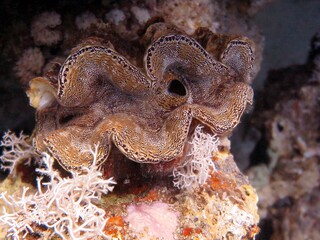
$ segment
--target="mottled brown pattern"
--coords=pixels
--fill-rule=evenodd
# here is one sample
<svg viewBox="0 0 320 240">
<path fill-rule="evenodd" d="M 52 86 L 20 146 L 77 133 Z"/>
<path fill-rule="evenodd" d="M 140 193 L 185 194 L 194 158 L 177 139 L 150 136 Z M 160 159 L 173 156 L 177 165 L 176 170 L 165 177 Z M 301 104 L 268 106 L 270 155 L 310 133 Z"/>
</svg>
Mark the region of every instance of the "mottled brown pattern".
<svg viewBox="0 0 320 240">
<path fill-rule="evenodd" d="M 236 36 L 221 36 L 202 30 L 201 35 L 187 36 L 171 26 L 155 24 L 148 28 L 141 42 L 150 42 L 144 58 L 145 70 L 141 69 L 132 64 L 115 50 L 112 45 L 88 40 L 74 49 L 61 68 L 58 77 L 58 85 L 45 78 L 41 80 L 47 90 L 42 87 L 36 95 L 41 99 L 47 94 L 54 92 L 54 100 L 44 104 L 36 104 L 37 112 L 37 127 L 34 133 L 36 138 L 35 145 L 38 151 L 48 150 L 60 163 L 65 169 L 77 169 L 91 164 L 91 157 L 84 149 L 99 143 L 99 153 L 98 160 L 100 164 L 107 160 L 112 147 L 116 147 L 128 158 L 139 163 L 153 163 L 168 162 L 181 156 L 193 121 L 202 123 L 215 134 L 222 135 L 229 134 L 238 123 L 247 106 L 252 104 L 253 90 L 248 84 L 254 56 L 252 42 L 248 39 Z M 213 50 L 219 47 L 219 57 Z M 222 39 L 219 43 L 216 39 Z"/>
</svg>

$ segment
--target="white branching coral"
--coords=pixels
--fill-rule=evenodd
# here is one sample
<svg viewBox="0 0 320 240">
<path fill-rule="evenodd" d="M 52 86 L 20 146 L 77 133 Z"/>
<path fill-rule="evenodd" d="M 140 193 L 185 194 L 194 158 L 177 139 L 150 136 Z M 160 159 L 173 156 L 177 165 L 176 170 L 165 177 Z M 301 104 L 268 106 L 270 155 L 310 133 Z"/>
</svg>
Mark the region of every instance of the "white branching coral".
<svg viewBox="0 0 320 240">
<path fill-rule="evenodd" d="M 82 173 L 72 172 L 72 178 L 62 178 L 57 170 L 53 169 L 53 158 L 47 154 L 43 155 L 42 160 L 46 168 L 38 168 L 37 171 L 43 175 L 47 175 L 50 180 L 45 183 L 42 178 L 37 178 L 37 192 L 34 194 L 28 194 L 28 188 L 23 189 L 22 197 L 12 196 L 7 196 L 6 193 L 0 193 L 0 199 L 6 204 L 0 217 L 0 224 L 4 224 L 8 226 L 8 237 L 15 239 L 19 239 L 20 233 L 26 235 L 33 232 L 32 224 L 42 225 L 53 229 L 55 234 L 57 234 L 63 239 L 71 238 L 74 239 L 95 239 L 100 236 L 108 238 L 103 232 L 104 227 L 107 220 L 104 210 L 96 205 L 101 199 L 102 194 L 106 194 L 111 191 L 116 183 L 112 178 L 106 180 L 102 178 L 102 174 L 96 165 L 97 145 L 94 150 L 89 150 L 93 157 L 93 165 L 89 168 L 84 167 Z"/>
<path fill-rule="evenodd" d="M 28 142 L 28 136 L 23 134 L 23 132 L 21 132 L 18 137 L 14 132 L 8 131 L 4 133 L 3 139 L 0 143 L 0 145 L 3 149 L 3 153 L 0 157 L 0 168 L 5 171 L 9 171 L 12 176 L 16 176 L 16 166 L 20 164 L 25 161 L 25 164 L 30 164 L 32 160 L 37 159 L 40 157 L 34 150 L 32 144 Z"/>
<path fill-rule="evenodd" d="M 211 171 L 215 171 L 215 166 L 212 157 L 213 153 L 218 151 L 219 140 L 216 136 L 203 132 L 202 126 L 196 126 L 195 130 L 187 147 L 188 151 L 186 158 L 183 163 L 183 164 L 177 167 L 173 170 L 174 184 L 177 188 L 191 188 L 203 185 L 207 180 L 209 176 Z"/>
</svg>

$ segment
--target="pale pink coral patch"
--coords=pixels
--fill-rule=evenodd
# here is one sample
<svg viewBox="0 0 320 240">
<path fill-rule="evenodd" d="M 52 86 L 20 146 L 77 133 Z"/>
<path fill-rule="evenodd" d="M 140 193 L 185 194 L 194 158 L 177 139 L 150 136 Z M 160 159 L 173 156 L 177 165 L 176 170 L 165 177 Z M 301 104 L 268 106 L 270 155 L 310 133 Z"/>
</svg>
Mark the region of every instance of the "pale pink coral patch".
<svg viewBox="0 0 320 240">
<path fill-rule="evenodd" d="M 45 59 L 40 49 L 38 48 L 29 48 L 28 50 L 27 48 L 17 62 L 15 68 L 14 67 L 17 76 L 20 77 L 21 80 L 24 85 L 27 85 L 31 79 L 35 77 L 40 74 L 45 62 Z"/>
<path fill-rule="evenodd" d="M 127 210 L 128 215 L 125 219 L 125 221 L 129 222 L 129 227 L 139 236 L 144 233 L 148 233 L 141 239 L 151 239 L 147 237 L 149 236 L 156 237 L 160 239 L 174 240 L 174 233 L 177 227 L 178 223 L 178 219 L 179 213 L 175 211 L 170 209 L 168 204 L 161 202 L 156 202 L 149 204 L 144 203 L 138 204 L 133 204 L 128 207 Z"/>
<path fill-rule="evenodd" d="M 94 25 L 98 23 L 98 19 L 96 17 L 92 12 L 87 11 L 76 17 L 75 23 L 78 29 L 83 30 L 87 29 L 88 28 L 92 25 Z"/>
<path fill-rule="evenodd" d="M 62 37 L 62 34 L 60 30 L 56 29 L 62 23 L 60 14 L 57 14 L 59 13 L 52 11 L 54 12 L 44 12 L 38 15 L 33 21 L 31 25 L 31 36 L 33 37 L 34 41 L 37 45 L 41 45 L 50 46 L 54 45 L 61 41 Z"/>
</svg>

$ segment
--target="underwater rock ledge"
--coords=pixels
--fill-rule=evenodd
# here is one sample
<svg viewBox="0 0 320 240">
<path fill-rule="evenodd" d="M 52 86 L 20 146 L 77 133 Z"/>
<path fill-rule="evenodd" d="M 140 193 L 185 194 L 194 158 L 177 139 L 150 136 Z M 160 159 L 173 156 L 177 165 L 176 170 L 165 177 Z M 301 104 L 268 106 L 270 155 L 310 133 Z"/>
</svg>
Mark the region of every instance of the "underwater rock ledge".
<svg viewBox="0 0 320 240">
<path fill-rule="evenodd" d="M 258 198 L 255 190 L 249 183 L 247 178 L 238 169 L 228 148 L 228 144 L 220 144 L 220 151 L 216 152 L 212 157 L 217 171 L 212 171 L 206 183 L 200 187 L 185 189 L 178 189 L 173 187 L 171 182 L 166 179 L 159 180 L 156 182 L 143 183 L 139 186 L 129 190 L 129 193 L 121 194 L 112 193 L 103 197 L 103 208 L 107 210 L 107 215 L 111 219 L 107 224 L 106 231 L 112 233 L 114 238 L 125 239 L 221 239 L 225 238 L 234 239 L 252 239 L 259 231 L 257 225 L 259 221 L 259 217 L 257 213 L 257 206 Z M 169 221 L 170 226 L 175 226 L 175 229 L 166 227 Z M 119 218 L 121 223 L 120 229 L 118 225 Z M 113 224 L 113 219 L 118 219 Z"/>
<path fill-rule="evenodd" d="M 248 178 L 241 173 L 235 163 L 229 151 L 229 140 L 223 139 L 219 145 L 217 151 L 212 154 L 215 170 L 210 171 L 206 184 L 181 189 L 174 187 L 172 177 L 167 178 L 143 180 L 135 182 L 126 180 L 122 182 L 118 182 L 112 192 L 112 188 L 108 187 L 108 194 L 102 196 L 92 203 L 105 212 L 104 218 L 104 227 L 100 229 L 103 233 L 94 233 L 97 238 L 124 239 L 219 239 L 227 238 L 232 239 L 252 239 L 260 231 L 257 226 L 259 219 L 257 205 L 258 199 L 255 189 L 248 183 Z M 29 172 L 22 171 L 18 171 L 15 175 L 10 175 L 1 185 L 1 194 L 0 203 L 1 207 L 8 207 L 3 200 L 3 194 L 15 196 L 11 200 L 12 204 L 20 199 L 24 185 L 29 188 L 27 198 L 37 194 L 33 186 L 25 182 Z M 26 239 L 74 239 L 66 232 L 61 236 L 57 236 L 54 229 L 30 222 L 33 232 L 26 235 Z M 68 188 L 85 185 L 74 185 L 83 182 L 79 177 L 85 177 L 85 184 L 90 186 L 90 178 L 86 177 L 95 172 L 90 169 L 91 173 L 75 176 L 69 180 L 69 178 L 56 178 L 55 183 L 61 187 L 54 192 L 59 192 L 64 185 L 61 181 L 69 181 Z M 3 222 L 5 215 L 0 217 L 2 237 L 4 237 L 6 232 Z M 49 170 L 45 170 L 49 176 L 60 175 L 49 166 Z M 77 200 L 76 188 L 72 193 L 65 192 L 64 194 L 74 196 L 74 200 L 69 198 L 69 202 Z M 20 209 L 20 227 L 21 225 L 21 217 L 30 217 L 30 213 L 24 216 Z M 68 203 L 59 202 L 60 208 Z M 26 232 L 22 232 L 19 235 L 21 239 Z M 56 202 L 55 198 L 49 201 Z M 51 207 L 51 212 L 56 210 Z M 95 190 L 92 184 L 91 190 Z"/>
<path fill-rule="evenodd" d="M 291 66 L 270 72 L 265 87 L 264 93 L 260 93 L 253 116 L 252 121 L 260 130 L 263 134 L 260 142 L 264 145 L 262 150 L 265 154 L 267 161 L 252 167 L 247 171 L 250 181 L 256 189 L 259 195 L 259 214 L 261 218 L 261 232 L 273 240 L 280 239 L 319 239 L 320 235 L 319 189 L 320 185 L 320 130 L 320 110 L 319 106 L 320 92 L 320 34 L 318 31 L 311 41 L 308 59 L 305 64 Z"/>
</svg>

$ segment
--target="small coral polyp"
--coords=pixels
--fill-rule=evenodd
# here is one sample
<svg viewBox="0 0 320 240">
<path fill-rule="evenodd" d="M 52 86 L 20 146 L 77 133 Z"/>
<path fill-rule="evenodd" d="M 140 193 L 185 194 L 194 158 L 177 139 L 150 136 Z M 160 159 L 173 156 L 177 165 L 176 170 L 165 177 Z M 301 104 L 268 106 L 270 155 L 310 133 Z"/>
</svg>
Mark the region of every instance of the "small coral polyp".
<svg viewBox="0 0 320 240">
<path fill-rule="evenodd" d="M 253 46 L 252 42 L 244 37 L 234 36 L 221 36 L 204 29 L 199 30 L 191 37 L 173 26 L 162 23 L 156 23 L 149 26 L 142 38 L 145 45 L 141 44 L 145 48 L 144 69 L 138 68 L 119 52 L 123 50 L 114 42 L 106 42 L 102 39 L 92 38 L 83 41 L 74 49 L 61 67 L 55 81 L 42 76 L 31 81 L 29 92 L 30 101 L 37 110 L 37 125 L 34 133 L 37 152 L 47 151 L 67 170 L 79 170 L 92 164 L 91 156 L 81 150 L 88 146 L 98 145 L 97 165 L 105 164 L 115 147 L 128 159 L 141 164 L 150 164 L 156 168 L 158 163 L 170 165 L 175 159 L 176 164 L 171 164 L 172 170 L 182 158 L 186 144 L 192 133 L 196 123 L 204 124 L 206 130 L 219 137 L 229 134 L 239 122 L 241 116 L 252 103 L 253 93 L 252 89 L 248 84 L 254 59 Z M 218 48 L 218 52 L 211 51 Z M 134 62 L 143 61 L 138 59 Z"/>
</svg>

